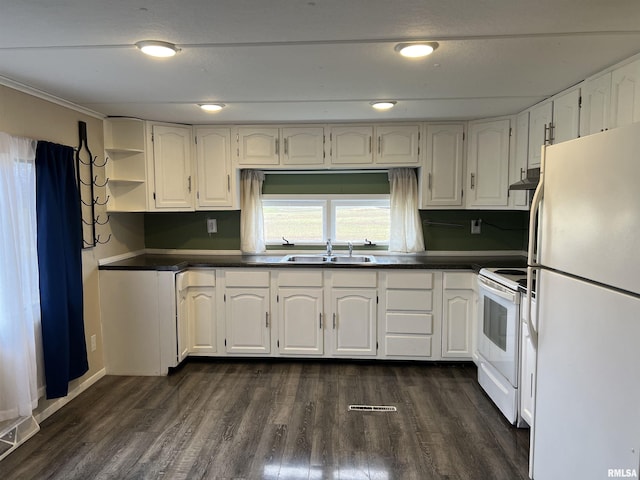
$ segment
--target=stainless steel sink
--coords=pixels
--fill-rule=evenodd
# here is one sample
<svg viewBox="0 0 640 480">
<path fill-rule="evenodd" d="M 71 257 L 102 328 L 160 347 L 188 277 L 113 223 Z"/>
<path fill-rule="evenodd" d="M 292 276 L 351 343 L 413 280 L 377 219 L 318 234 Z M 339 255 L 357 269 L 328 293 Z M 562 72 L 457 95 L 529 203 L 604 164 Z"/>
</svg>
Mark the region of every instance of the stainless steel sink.
<svg viewBox="0 0 640 480">
<path fill-rule="evenodd" d="M 370 255 L 354 255 L 350 256 L 336 256 L 330 257 L 330 261 L 334 263 L 359 264 L 371 263 L 375 263 L 375 258 Z"/>
<path fill-rule="evenodd" d="M 375 258 L 370 255 L 354 255 L 350 256 L 344 255 L 334 255 L 330 256 L 326 255 L 307 255 L 291 254 L 282 258 L 281 263 L 315 264 L 325 263 L 346 264 L 351 264 L 355 265 L 362 264 L 369 264 L 376 263 Z"/>
<path fill-rule="evenodd" d="M 328 261 L 330 257 L 323 255 L 298 255 L 292 254 L 294 255 L 288 255 L 282 258 L 281 262 L 288 263 L 309 263 L 307 264 L 323 263 Z"/>
</svg>

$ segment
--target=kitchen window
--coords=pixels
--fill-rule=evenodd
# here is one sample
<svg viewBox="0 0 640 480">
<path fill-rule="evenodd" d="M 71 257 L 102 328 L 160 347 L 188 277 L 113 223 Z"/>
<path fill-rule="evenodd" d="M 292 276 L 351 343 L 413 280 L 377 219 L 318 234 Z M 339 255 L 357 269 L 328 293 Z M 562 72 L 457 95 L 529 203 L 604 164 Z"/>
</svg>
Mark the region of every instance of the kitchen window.
<svg viewBox="0 0 640 480">
<path fill-rule="evenodd" d="M 351 243 L 357 245 L 369 241 L 378 245 L 389 245 L 389 195 L 339 195 L 326 194 L 322 195 L 263 195 L 263 208 L 266 245 L 280 245 L 284 243 L 283 237 L 297 245 L 324 245 L 330 238 L 335 245 Z"/>
</svg>

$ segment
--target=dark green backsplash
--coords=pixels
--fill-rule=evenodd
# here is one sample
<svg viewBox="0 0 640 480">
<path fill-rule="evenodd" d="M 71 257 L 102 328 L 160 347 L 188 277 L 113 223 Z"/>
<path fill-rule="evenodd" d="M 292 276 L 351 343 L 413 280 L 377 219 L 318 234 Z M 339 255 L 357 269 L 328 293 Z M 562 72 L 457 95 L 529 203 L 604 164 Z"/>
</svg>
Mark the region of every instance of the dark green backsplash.
<svg viewBox="0 0 640 480">
<path fill-rule="evenodd" d="M 422 210 L 420 213 L 422 218 L 426 249 L 434 251 L 459 251 L 526 250 L 528 231 L 528 211 L 489 211 L 467 210 Z M 471 222 L 475 219 L 482 219 L 480 234 L 471 234 Z"/>
<path fill-rule="evenodd" d="M 528 219 L 528 212 L 524 211 L 433 210 L 421 211 L 426 248 L 430 251 L 480 251 L 503 250 L 526 250 Z M 216 211 L 205 212 L 146 213 L 144 218 L 145 230 L 145 244 L 146 248 L 171 249 L 218 250 L 240 250 L 240 211 Z M 217 218 L 218 232 L 210 235 L 206 233 L 206 218 Z M 469 232 L 472 219 L 482 219 L 481 234 L 473 235 Z"/>
<path fill-rule="evenodd" d="M 390 187 L 387 172 L 360 172 L 358 173 L 289 174 L 267 173 L 263 185 L 263 194 L 383 194 L 390 194 Z"/>
<path fill-rule="evenodd" d="M 216 211 L 214 212 L 183 212 L 161 213 L 148 213 L 144 215 L 145 237 L 145 248 L 174 249 L 213 250 L 240 250 L 240 211 Z M 209 235 L 206 229 L 206 222 L 208 218 L 215 218 L 217 222 L 217 233 Z"/>
</svg>

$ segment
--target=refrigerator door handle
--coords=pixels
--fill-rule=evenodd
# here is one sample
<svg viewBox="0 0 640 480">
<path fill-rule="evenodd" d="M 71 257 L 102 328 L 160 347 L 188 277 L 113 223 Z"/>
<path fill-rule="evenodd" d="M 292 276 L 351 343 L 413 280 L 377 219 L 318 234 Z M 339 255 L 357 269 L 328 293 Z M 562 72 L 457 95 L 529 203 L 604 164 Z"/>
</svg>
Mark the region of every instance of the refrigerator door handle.
<svg viewBox="0 0 640 480">
<path fill-rule="evenodd" d="M 529 225 L 529 231 L 527 281 L 527 297 L 526 301 L 527 315 L 527 325 L 532 343 L 537 349 L 538 332 L 534 324 L 532 317 L 532 288 L 533 272 L 540 269 L 540 265 L 535 262 L 534 257 L 538 252 L 538 259 L 540 254 L 536 249 L 538 236 L 536 234 L 536 222 L 544 195 L 544 172 L 546 152 L 547 145 L 541 146 L 541 159 L 540 178 L 532 200 L 530 212 Z M 539 327 L 538 323 L 536 318 L 535 325 Z"/>
</svg>

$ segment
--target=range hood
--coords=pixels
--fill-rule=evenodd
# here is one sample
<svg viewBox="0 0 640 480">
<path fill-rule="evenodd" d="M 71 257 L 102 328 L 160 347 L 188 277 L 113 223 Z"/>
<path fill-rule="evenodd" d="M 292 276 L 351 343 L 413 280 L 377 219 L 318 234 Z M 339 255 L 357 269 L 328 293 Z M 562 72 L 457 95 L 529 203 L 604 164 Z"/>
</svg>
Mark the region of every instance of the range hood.
<svg viewBox="0 0 640 480">
<path fill-rule="evenodd" d="M 509 190 L 535 190 L 538 184 L 540 176 L 540 168 L 533 168 L 527 170 L 526 176 L 524 179 L 517 182 L 509 186 Z"/>
</svg>

